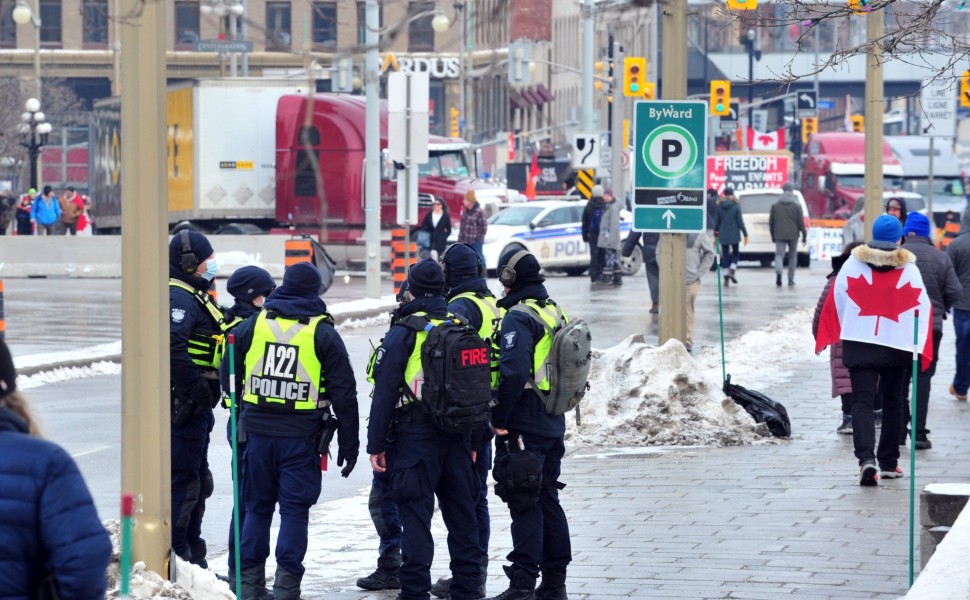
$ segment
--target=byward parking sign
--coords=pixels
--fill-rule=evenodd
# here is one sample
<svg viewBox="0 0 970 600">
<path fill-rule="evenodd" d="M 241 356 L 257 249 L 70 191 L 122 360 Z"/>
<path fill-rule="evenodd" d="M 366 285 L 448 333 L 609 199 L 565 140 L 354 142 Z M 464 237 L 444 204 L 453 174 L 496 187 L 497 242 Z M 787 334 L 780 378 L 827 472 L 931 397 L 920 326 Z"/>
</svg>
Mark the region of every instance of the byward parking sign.
<svg viewBox="0 0 970 600">
<path fill-rule="evenodd" d="M 635 105 L 634 190 L 633 225 L 635 231 L 655 231 L 671 233 L 700 232 L 706 228 L 706 207 L 705 209 L 707 101 L 639 101 Z"/>
</svg>

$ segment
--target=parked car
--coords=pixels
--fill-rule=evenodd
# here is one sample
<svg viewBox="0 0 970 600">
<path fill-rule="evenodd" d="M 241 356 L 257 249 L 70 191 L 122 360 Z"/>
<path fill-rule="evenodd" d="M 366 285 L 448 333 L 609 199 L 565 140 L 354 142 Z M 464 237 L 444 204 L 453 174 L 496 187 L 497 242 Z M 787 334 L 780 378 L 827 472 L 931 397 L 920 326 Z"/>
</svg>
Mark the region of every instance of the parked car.
<svg viewBox="0 0 970 600">
<path fill-rule="evenodd" d="M 782 188 L 756 188 L 752 189 L 738 190 L 735 193 L 739 200 L 745 224 L 748 231 L 749 243 L 741 247 L 740 260 L 757 260 L 764 267 L 772 266 L 775 255 L 775 246 L 770 234 L 769 221 L 771 206 L 779 199 L 783 192 Z M 808 267 L 810 263 L 810 254 L 808 244 L 799 239 L 798 252 L 798 267 Z M 810 218 L 807 205 L 800 191 L 795 190 L 794 193 L 802 209 L 806 230 L 808 229 Z"/>
<path fill-rule="evenodd" d="M 589 268 L 589 245 L 581 239 L 581 219 L 587 201 L 581 200 L 539 200 L 521 204 L 508 205 L 488 220 L 488 228 L 483 246 L 486 266 L 491 275 L 497 268 L 499 258 L 508 250 L 515 248 L 528 250 L 538 258 L 544 269 L 560 270 L 570 275 L 579 276 Z M 638 248 L 632 254 L 632 261 L 625 261 L 624 275 L 635 275 L 642 266 L 642 254 Z M 631 231 L 632 216 L 628 211 L 622 210 L 621 235 L 624 239 Z"/>
<path fill-rule="evenodd" d="M 865 231 L 864 198 L 858 198 L 843 228 L 843 246 L 850 243 L 864 241 Z M 905 202 L 907 214 L 915 211 L 926 214 L 926 203 L 924 197 L 917 193 L 901 191 L 884 191 L 883 206 L 890 198 L 899 198 Z"/>
</svg>

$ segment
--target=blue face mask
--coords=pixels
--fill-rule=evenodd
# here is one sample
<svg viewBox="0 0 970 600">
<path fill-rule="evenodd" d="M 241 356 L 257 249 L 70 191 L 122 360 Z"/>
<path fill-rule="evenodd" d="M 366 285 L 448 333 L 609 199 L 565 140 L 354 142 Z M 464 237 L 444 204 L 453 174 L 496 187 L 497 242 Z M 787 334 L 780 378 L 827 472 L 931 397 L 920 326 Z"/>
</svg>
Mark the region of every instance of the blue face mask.
<svg viewBox="0 0 970 600">
<path fill-rule="evenodd" d="M 206 271 L 200 275 L 204 278 L 204 279 L 208 281 L 212 281 L 216 275 L 218 271 L 218 264 L 217 259 L 213 257 L 207 260 L 206 265 Z"/>
</svg>

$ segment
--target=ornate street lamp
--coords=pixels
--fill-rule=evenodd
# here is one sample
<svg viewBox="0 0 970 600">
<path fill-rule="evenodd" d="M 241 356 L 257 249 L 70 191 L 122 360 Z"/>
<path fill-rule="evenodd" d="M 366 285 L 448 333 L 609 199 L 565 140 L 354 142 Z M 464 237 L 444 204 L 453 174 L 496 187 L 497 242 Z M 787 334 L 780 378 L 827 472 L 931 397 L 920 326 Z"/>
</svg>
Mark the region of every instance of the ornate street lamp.
<svg viewBox="0 0 970 600">
<path fill-rule="evenodd" d="M 46 121 L 46 116 L 41 110 L 41 105 L 39 100 L 35 98 L 29 98 L 25 104 L 26 111 L 22 115 L 22 122 L 17 129 L 25 136 L 25 141 L 21 142 L 22 146 L 28 149 L 30 161 L 30 188 L 39 189 L 37 166 L 41 148 L 47 144 L 48 136 L 52 130 L 51 124 Z"/>
</svg>

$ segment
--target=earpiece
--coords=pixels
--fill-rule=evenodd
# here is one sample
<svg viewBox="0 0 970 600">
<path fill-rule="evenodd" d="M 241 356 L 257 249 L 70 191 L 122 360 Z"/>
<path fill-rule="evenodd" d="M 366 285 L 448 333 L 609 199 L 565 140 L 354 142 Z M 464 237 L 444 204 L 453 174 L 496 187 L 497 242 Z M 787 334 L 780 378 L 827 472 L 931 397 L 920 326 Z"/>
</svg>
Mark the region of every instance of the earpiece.
<svg viewBox="0 0 970 600">
<path fill-rule="evenodd" d="M 183 273 L 188 274 L 194 274 L 198 268 L 199 264 L 198 258 L 191 248 L 189 231 L 184 229 L 179 233 L 180 239 L 180 245 L 179 266 Z"/>
<path fill-rule="evenodd" d="M 515 283 L 516 275 L 515 266 L 519 261 L 530 254 L 527 250 L 521 250 L 513 255 L 508 264 L 504 266 L 499 274 L 499 282 L 505 287 L 510 287 Z"/>
</svg>

